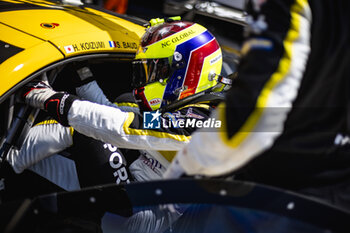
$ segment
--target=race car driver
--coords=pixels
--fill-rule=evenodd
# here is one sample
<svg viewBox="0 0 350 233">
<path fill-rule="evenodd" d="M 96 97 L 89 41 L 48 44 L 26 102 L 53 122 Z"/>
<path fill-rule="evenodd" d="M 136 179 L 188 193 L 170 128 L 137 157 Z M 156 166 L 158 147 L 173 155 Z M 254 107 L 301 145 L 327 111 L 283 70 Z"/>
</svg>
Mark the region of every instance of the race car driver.
<svg viewBox="0 0 350 233">
<path fill-rule="evenodd" d="M 197 105 L 203 102 L 216 102 L 222 98 L 222 91 L 228 80 L 220 76 L 222 58 L 220 46 L 212 34 L 203 27 L 198 24 L 181 21 L 174 21 L 161 24 L 153 27 L 149 27 L 142 38 L 140 46 L 133 64 L 134 68 L 133 82 L 135 86 L 134 95 L 142 113 L 153 110 L 151 122 L 160 117 L 159 124 L 151 129 L 143 128 L 143 119 L 141 115 L 130 112 L 125 112 L 117 108 L 80 100 L 76 96 L 65 93 L 56 92 L 41 82 L 31 87 L 25 94 L 25 102 L 34 107 L 45 109 L 58 121 L 65 126 L 71 125 L 76 131 L 93 138 L 124 148 L 176 151 L 189 141 L 189 136 L 196 127 L 183 128 L 179 127 L 159 127 L 162 122 L 177 118 L 189 118 L 201 121 L 207 119 L 212 108 L 211 104 Z"/>
<path fill-rule="evenodd" d="M 204 28 L 197 24 L 179 21 L 175 21 L 148 28 L 146 33 L 142 39 L 141 46 L 137 55 L 138 60 L 134 62 L 134 94 L 141 112 L 148 110 L 158 110 L 155 114 L 165 113 L 159 118 L 165 122 L 180 119 L 194 119 L 200 121 L 205 121 L 213 107 L 222 99 L 223 95 L 222 91 L 230 81 L 218 75 L 221 70 L 221 50 L 215 38 Z M 83 123 L 74 116 L 71 118 L 77 120 L 72 125 L 75 131 L 83 130 L 83 132 L 92 130 L 97 127 L 99 132 L 88 134 L 104 141 L 110 140 L 111 144 L 103 143 L 99 146 L 103 151 L 109 149 L 112 153 L 121 148 L 131 148 L 141 150 L 141 156 L 131 163 L 119 167 L 117 172 L 106 168 L 102 173 L 109 173 L 108 178 L 99 182 L 128 182 L 133 179 L 137 181 L 142 181 L 161 178 L 174 153 L 167 152 L 177 150 L 187 143 L 194 128 L 175 128 L 171 127 L 147 130 L 142 128 L 142 116 L 134 109 L 127 109 L 111 104 L 98 87 L 96 81 L 91 81 L 78 88 L 77 93 L 84 101 L 63 93 L 55 93 L 41 82 L 26 94 L 27 101 L 37 106 L 37 100 L 43 99 L 49 93 L 54 93 L 54 97 L 47 101 L 47 107 L 57 100 L 59 94 L 62 99 L 61 104 L 70 101 L 79 102 L 87 114 Z M 71 133 L 72 128 L 64 127 L 54 122 L 47 122 L 42 126 L 36 126 L 39 131 L 51 129 L 51 133 L 56 131 L 57 136 L 41 137 L 44 147 L 40 147 L 36 137 L 28 137 L 26 145 L 38 148 L 37 150 L 12 151 L 8 158 L 14 169 L 18 172 L 44 158 L 72 145 L 74 137 Z M 91 79 L 92 73 L 88 67 L 82 67 L 76 70 L 80 79 Z M 68 122 L 62 118 L 63 114 L 57 115 L 55 110 L 55 118 L 66 126 Z M 120 158 L 128 160 L 129 154 L 122 155 L 119 150 Z M 113 162 L 108 156 L 104 156 L 106 164 Z M 58 105 L 60 110 L 67 109 L 67 105 Z M 119 174 L 120 168 L 127 168 Z M 55 139 L 47 144 L 49 138 Z M 95 154 L 104 155 L 105 153 L 96 152 Z M 162 45 L 167 38 L 166 46 Z M 102 169 L 91 169 L 98 172 Z M 77 112 L 84 113 L 77 108 Z M 93 123 L 90 127 L 87 122 Z M 117 163 L 112 165 L 117 168 Z M 186 72 L 189 68 L 192 72 Z M 88 114 L 87 110 L 93 110 Z M 73 144 L 79 144 L 80 140 Z M 84 138 L 80 133 L 80 138 Z"/>
<path fill-rule="evenodd" d="M 350 187 L 349 104 L 349 73 L 350 53 L 347 45 L 350 38 L 349 15 L 350 5 L 348 1 L 266 0 L 268 1 L 251 1 L 251 15 L 248 19 L 249 24 L 247 28 L 249 33 L 242 50 L 243 56 L 238 70 L 239 76 L 227 95 L 225 101 L 215 113 L 223 122 L 224 131 L 213 133 L 198 132 L 193 135 L 190 143 L 179 152 L 165 175 L 166 178 L 174 178 L 186 174 L 190 175 L 197 174 L 212 176 L 234 173 L 236 178 L 263 183 L 308 194 L 322 199 L 345 209 L 350 210 L 350 197 L 348 192 Z"/>
</svg>

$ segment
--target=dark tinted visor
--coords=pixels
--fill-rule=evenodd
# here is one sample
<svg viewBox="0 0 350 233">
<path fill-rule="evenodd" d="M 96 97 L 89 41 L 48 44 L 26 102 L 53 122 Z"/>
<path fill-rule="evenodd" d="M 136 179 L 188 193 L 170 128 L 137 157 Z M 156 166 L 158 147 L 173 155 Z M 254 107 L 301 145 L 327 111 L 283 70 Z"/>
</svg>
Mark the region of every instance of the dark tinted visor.
<svg viewBox="0 0 350 233">
<path fill-rule="evenodd" d="M 170 76 L 170 65 L 168 59 L 169 58 L 164 58 L 160 59 L 145 59 L 133 61 L 132 66 L 133 64 L 133 84 L 134 88 L 140 87 L 145 85 L 156 81 L 160 81 L 164 80 Z"/>
</svg>

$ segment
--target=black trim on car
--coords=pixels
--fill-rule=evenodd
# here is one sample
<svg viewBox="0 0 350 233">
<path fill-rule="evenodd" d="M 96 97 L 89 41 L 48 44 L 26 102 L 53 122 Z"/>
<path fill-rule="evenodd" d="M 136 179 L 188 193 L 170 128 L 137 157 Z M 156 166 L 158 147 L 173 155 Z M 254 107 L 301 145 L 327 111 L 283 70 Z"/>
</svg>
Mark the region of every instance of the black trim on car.
<svg viewBox="0 0 350 233">
<path fill-rule="evenodd" d="M 9 58 L 24 50 L 24 49 L 10 44 L 1 40 L 0 41 L 0 64 L 7 60 Z"/>
</svg>

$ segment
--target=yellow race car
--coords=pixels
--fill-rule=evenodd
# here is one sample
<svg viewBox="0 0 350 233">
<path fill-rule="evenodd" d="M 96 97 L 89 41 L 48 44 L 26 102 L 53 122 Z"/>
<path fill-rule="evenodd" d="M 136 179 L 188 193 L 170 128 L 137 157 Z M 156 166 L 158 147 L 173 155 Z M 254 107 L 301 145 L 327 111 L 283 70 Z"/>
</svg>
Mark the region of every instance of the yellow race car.
<svg viewBox="0 0 350 233">
<path fill-rule="evenodd" d="M 144 33 L 143 20 L 101 11 L 91 6 L 59 4 L 48 1 L 23 1 L 9 0 L 0 2 L 0 30 L 1 34 L 0 45 L 0 71 L 1 75 L 0 98 L 0 103 L 2 103 L 23 84 L 45 72 L 54 70 L 61 66 L 76 60 L 93 60 L 110 59 L 127 61 L 133 58 L 137 47 L 140 36 Z"/>
<path fill-rule="evenodd" d="M 105 88 L 106 95 L 117 95 L 130 89 L 131 61 L 135 55 L 139 40 L 145 29 L 143 25 L 148 22 L 138 18 L 120 15 L 90 6 L 83 5 L 79 2 L 66 3 L 38 0 L 34 1 L 0 0 L 0 112 L 0 138 L 2 146 L 9 132 L 16 110 L 14 93 L 25 84 L 31 80 L 39 77 L 46 72 L 52 84 L 58 89 L 62 88 L 69 89 L 71 80 L 64 77 L 65 68 L 67 64 L 78 61 L 84 61 L 92 64 L 97 77 L 100 81 L 102 88 Z"/>
</svg>

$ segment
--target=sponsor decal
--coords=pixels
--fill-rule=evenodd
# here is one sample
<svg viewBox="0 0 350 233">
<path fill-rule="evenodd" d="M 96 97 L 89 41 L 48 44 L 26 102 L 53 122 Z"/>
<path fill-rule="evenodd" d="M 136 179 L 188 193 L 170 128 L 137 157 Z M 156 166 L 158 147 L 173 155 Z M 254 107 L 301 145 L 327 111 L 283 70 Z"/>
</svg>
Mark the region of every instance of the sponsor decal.
<svg viewBox="0 0 350 233">
<path fill-rule="evenodd" d="M 191 106 L 184 115 L 183 113 L 182 115 L 181 111 L 178 111 L 171 113 L 168 112 L 164 113 L 164 117 L 170 118 L 174 119 L 174 118 L 178 119 L 183 118 L 189 118 L 204 119 L 204 116 L 194 113 L 193 114 L 193 109 Z"/>
<path fill-rule="evenodd" d="M 102 41 L 95 41 L 91 42 L 84 42 L 77 44 L 73 44 L 73 46 L 76 52 L 80 51 L 93 50 L 104 48 L 105 48 L 105 43 Z"/>
<path fill-rule="evenodd" d="M 65 102 L 66 100 L 69 96 L 69 94 L 65 94 L 62 98 L 59 106 L 59 112 L 62 116 L 64 112 Z"/>
<path fill-rule="evenodd" d="M 64 48 L 67 54 L 74 52 L 87 51 L 91 50 L 95 50 L 102 49 L 106 47 L 104 42 L 102 41 L 93 41 L 91 42 L 84 42 L 70 45 L 66 46 L 64 46 Z"/>
<path fill-rule="evenodd" d="M 150 99 L 149 104 L 152 106 L 159 104 L 161 101 L 161 99 L 159 98 L 155 98 L 151 100 Z"/>
<path fill-rule="evenodd" d="M 158 169 L 162 169 L 162 165 L 157 160 L 153 158 L 150 158 L 146 157 L 146 153 L 145 152 L 141 158 L 142 162 L 149 167 L 154 171 L 158 168 Z"/>
<path fill-rule="evenodd" d="M 92 42 L 84 42 L 70 45 L 66 46 L 64 46 L 64 48 L 67 54 L 69 53 L 76 52 L 92 50 L 96 50 L 105 48 L 106 47 L 104 42 L 102 41 L 94 41 Z"/>
<path fill-rule="evenodd" d="M 214 58 L 210 60 L 210 65 L 212 65 L 219 61 L 222 57 L 221 53 L 220 55 L 219 55 Z"/>
<path fill-rule="evenodd" d="M 134 42 L 122 42 L 123 48 L 126 48 L 137 49 L 137 44 Z"/>
<path fill-rule="evenodd" d="M 133 42 L 116 41 L 115 41 L 109 41 L 109 46 L 112 48 L 126 48 L 137 49 L 138 46 L 137 43 Z"/>
<path fill-rule="evenodd" d="M 113 172 L 113 175 L 116 179 L 116 184 L 120 184 L 121 182 L 126 183 L 130 183 L 130 182 L 126 168 L 124 164 L 127 161 L 124 161 L 125 158 L 117 151 L 117 147 L 114 146 L 110 144 L 105 144 L 103 145 L 104 149 L 108 149 L 111 153 L 110 157 L 109 158 L 109 164 L 111 168 L 115 169 L 115 172 Z"/>
<path fill-rule="evenodd" d="M 64 48 L 67 54 L 75 52 L 75 51 L 72 45 L 67 45 L 69 46 L 64 46 Z"/>
<path fill-rule="evenodd" d="M 46 29 L 53 29 L 59 26 L 59 24 L 57 23 L 41 23 L 40 26 Z"/>
<path fill-rule="evenodd" d="M 161 126 L 161 117 L 160 119 L 161 114 L 158 110 L 155 112 L 144 112 L 143 115 L 143 128 L 146 129 L 159 129 Z"/>
<path fill-rule="evenodd" d="M 168 47 L 169 46 L 173 43 L 177 43 L 185 39 L 191 35 L 192 35 L 196 32 L 195 31 L 191 29 L 191 30 L 186 31 L 179 35 L 175 37 L 170 40 L 170 39 L 163 42 L 162 43 L 162 48 Z"/>
<path fill-rule="evenodd" d="M 193 108 L 189 108 L 187 111 L 186 115 L 184 116 L 188 118 L 205 119 L 204 118 L 204 117 L 198 114 L 193 113 Z"/>
<path fill-rule="evenodd" d="M 121 47 L 118 41 L 109 41 L 109 46 L 112 48 L 120 48 Z"/>
</svg>

